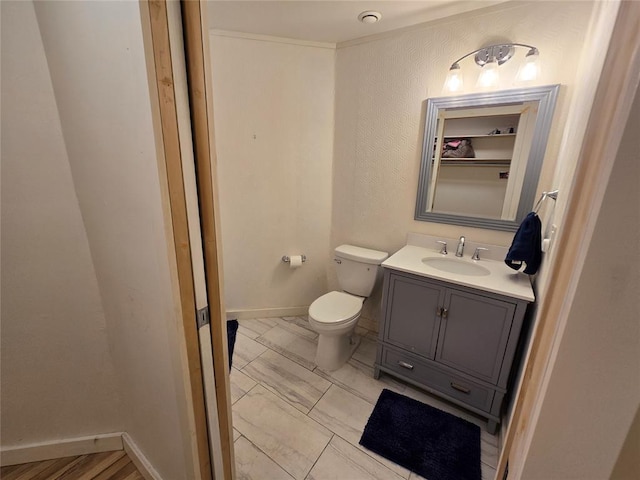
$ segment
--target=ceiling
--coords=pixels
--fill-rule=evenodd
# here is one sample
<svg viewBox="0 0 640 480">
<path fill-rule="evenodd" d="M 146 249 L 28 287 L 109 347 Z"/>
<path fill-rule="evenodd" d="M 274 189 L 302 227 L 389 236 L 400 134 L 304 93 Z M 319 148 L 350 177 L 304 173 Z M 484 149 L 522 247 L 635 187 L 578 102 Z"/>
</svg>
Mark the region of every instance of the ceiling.
<svg viewBox="0 0 640 480">
<path fill-rule="evenodd" d="M 353 1 L 307 0 L 272 1 L 266 0 L 253 1 L 249 0 L 209 0 L 208 5 L 208 20 L 209 28 L 214 29 L 273 36 L 316 42 L 339 43 L 422 23 L 501 3 L 507 0 L 455 0 L 375 1 L 357 0 Z M 357 18 L 360 13 L 368 10 L 379 11 L 382 15 L 381 21 L 373 24 L 360 23 Z"/>
</svg>

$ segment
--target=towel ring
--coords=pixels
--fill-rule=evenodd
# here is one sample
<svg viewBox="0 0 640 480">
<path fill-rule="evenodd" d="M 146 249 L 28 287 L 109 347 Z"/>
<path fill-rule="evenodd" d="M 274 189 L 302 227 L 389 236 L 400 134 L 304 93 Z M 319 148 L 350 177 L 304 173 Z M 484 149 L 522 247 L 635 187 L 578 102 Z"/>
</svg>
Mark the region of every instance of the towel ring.
<svg viewBox="0 0 640 480">
<path fill-rule="evenodd" d="M 533 210 L 534 213 L 537 213 L 544 199 L 549 198 L 553 199 L 554 201 L 557 200 L 557 195 L 558 197 L 559 190 L 553 190 L 555 191 L 545 192 L 542 193 L 540 198 L 537 202 Z"/>
</svg>

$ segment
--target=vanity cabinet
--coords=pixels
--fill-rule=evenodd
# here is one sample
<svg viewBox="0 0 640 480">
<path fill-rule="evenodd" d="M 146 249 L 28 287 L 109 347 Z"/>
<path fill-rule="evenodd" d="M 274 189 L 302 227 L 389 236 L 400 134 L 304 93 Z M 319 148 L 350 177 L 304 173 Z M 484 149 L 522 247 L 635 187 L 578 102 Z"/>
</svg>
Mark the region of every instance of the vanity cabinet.
<svg viewBox="0 0 640 480">
<path fill-rule="evenodd" d="M 507 388 L 528 302 L 403 272 L 385 269 L 382 310 L 383 318 L 380 330 L 375 372 L 377 379 L 381 370 L 417 385 L 488 418 L 488 429 L 492 434 L 496 431 Z"/>
</svg>

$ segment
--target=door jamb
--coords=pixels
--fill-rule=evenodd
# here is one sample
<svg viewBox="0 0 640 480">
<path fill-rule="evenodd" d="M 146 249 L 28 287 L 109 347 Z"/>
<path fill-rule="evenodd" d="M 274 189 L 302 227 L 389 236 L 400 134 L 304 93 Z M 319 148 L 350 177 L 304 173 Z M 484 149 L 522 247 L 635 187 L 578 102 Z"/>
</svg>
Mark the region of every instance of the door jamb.
<svg viewBox="0 0 640 480">
<path fill-rule="evenodd" d="M 200 209 L 205 271 L 210 316 L 211 338 L 214 361 L 215 387 L 220 431 L 224 477 L 230 480 L 235 477 L 235 470 L 229 370 L 228 363 L 228 345 L 222 281 L 222 259 L 219 206 L 216 172 L 216 153 L 215 146 L 211 72 L 206 17 L 206 2 L 201 1 L 181 0 L 188 83 L 195 159 L 196 163 L 198 197 Z"/>
<path fill-rule="evenodd" d="M 551 265 L 548 284 L 546 291 L 550 293 L 542 300 L 538 317 L 539 324 L 532 340 L 531 353 L 524 367 L 523 378 L 515 404 L 496 471 L 496 479 L 509 478 L 507 468 L 511 450 L 525 450 L 535 424 L 530 423 L 535 416 L 536 403 L 553 367 L 550 359 L 558 329 L 566 318 L 568 301 L 573 298 L 588 246 L 608 182 L 603 180 L 609 177 L 637 86 L 640 67 L 640 9 L 631 2 L 621 2 L 602 73 L 596 92 L 590 117 L 583 139 L 581 151 L 568 201 L 563 225 L 555 242 L 556 246 L 555 262 Z"/>
</svg>

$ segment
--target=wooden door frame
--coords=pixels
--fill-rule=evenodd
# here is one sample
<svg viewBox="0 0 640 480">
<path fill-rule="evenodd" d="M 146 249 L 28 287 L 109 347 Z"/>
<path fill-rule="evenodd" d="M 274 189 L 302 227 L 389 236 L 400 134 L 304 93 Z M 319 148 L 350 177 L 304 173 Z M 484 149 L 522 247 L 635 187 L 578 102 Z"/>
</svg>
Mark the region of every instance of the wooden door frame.
<svg viewBox="0 0 640 480">
<path fill-rule="evenodd" d="M 540 302 L 536 330 L 531 340 L 530 354 L 524 367 L 522 381 L 505 438 L 496 473 L 496 479 L 504 479 L 511 452 L 526 449 L 535 425 L 536 404 L 553 369 L 552 353 L 558 329 L 564 325 L 571 305 L 594 228 L 623 132 L 638 84 L 640 72 L 640 9 L 631 2 L 621 2 L 584 137 L 571 191 L 566 193 L 568 200 L 563 224 L 555 243 L 555 260 L 550 266 L 549 278 L 545 296 Z"/>
<path fill-rule="evenodd" d="M 584 138 L 573 186 L 569 193 L 564 225 L 556 241 L 556 260 L 550 267 L 548 291 L 554 291 L 540 302 L 540 323 L 532 340 L 531 354 L 524 369 L 521 393 L 517 397 L 497 469 L 496 478 L 503 478 L 511 450 L 516 449 L 533 426 L 529 423 L 540 390 L 548 373 L 547 368 L 555 334 L 566 308 L 566 298 L 572 297 L 588 243 L 583 240 L 590 237 L 606 184 L 601 180 L 609 176 L 621 135 L 611 135 L 611 131 L 620 130 L 626 121 L 634 89 L 633 80 L 638 71 L 639 11 L 631 2 L 622 2 L 610 46 L 611 55 L 607 57 Z M 221 249 L 216 181 L 211 74 L 205 13 L 206 6 L 203 1 L 181 0 L 197 175 L 209 305 L 216 388 L 225 480 L 234 479 L 234 464 L 225 312 L 223 303 Z M 171 206 L 177 257 L 186 341 L 188 346 L 189 371 L 196 425 L 196 439 L 201 478 L 212 478 L 206 434 L 206 417 L 199 358 L 194 354 L 197 338 L 191 310 L 193 281 L 191 277 L 191 264 L 183 187 L 170 184 Z M 168 72 L 158 69 L 158 89 L 169 117 L 163 120 L 163 132 L 166 125 L 165 149 L 177 163 L 172 166 L 167 153 L 167 176 L 182 179 L 179 148 L 175 148 L 173 134 L 177 135 L 177 118 L 174 126 L 171 121 L 172 77 L 161 76 Z M 157 60 L 162 65 L 170 53 L 161 45 Z M 150 5 L 163 4 L 165 0 L 151 0 Z"/>
<path fill-rule="evenodd" d="M 215 386 L 221 442 L 224 478 L 230 480 L 235 477 L 235 469 L 229 371 L 228 362 L 228 347 L 222 278 L 222 257 L 218 193 L 216 175 L 216 157 L 213 114 L 211 68 L 209 55 L 208 32 L 206 20 L 206 1 L 181 0 L 188 83 L 197 177 L 197 184 L 204 255 L 204 261 L 210 317 L 211 335 L 214 363 Z"/>
<path fill-rule="evenodd" d="M 196 317 L 196 299 L 186 197 L 176 101 L 174 64 L 172 60 L 169 18 L 166 0 L 140 0 L 142 22 L 150 50 L 148 57 L 151 90 L 158 97 L 152 101 L 158 137 L 160 175 L 168 194 L 168 219 L 171 225 L 169 242 L 174 249 L 175 274 L 179 297 L 179 309 L 184 343 L 183 359 L 185 370 L 185 384 L 188 390 L 186 401 L 188 424 L 185 436 L 191 443 L 186 449 L 192 462 L 189 467 L 196 479 L 209 480 L 214 478 L 211 454 L 207 414 L 219 416 L 222 448 L 222 466 L 215 471 L 223 471 L 224 480 L 234 479 L 234 466 L 231 418 L 231 409 L 226 332 L 226 324 L 222 300 L 221 266 L 218 261 L 218 241 L 215 228 L 217 217 L 212 211 L 215 197 L 212 177 L 202 178 L 207 167 L 212 173 L 209 142 L 213 137 L 209 130 L 209 118 L 213 118 L 210 102 L 205 89 L 198 91 L 193 80 L 188 85 L 194 134 L 193 138 L 197 164 L 199 200 L 201 210 L 208 302 L 211 314 L 212 345 L 214 356 L 215 387 L 218 406 L 218 412 L 207 412 L 201 356 Z M 184 46 L 191 50 L 198 46 L 198 33 L 203 27 L 199 20 L 194 20 L 202 5 L 199 1 L 187 1 L 182 4 Z M 191 77 L 193 54 L 187 54 L 187 68 Z M 208 52 L 208 45 L 200 44 L 200 52 Z M 196 74 L 205 79 L 204 66 Z M 206 143 L 201 127 L 204 123 L 206 130 Z"/>
</svg>

